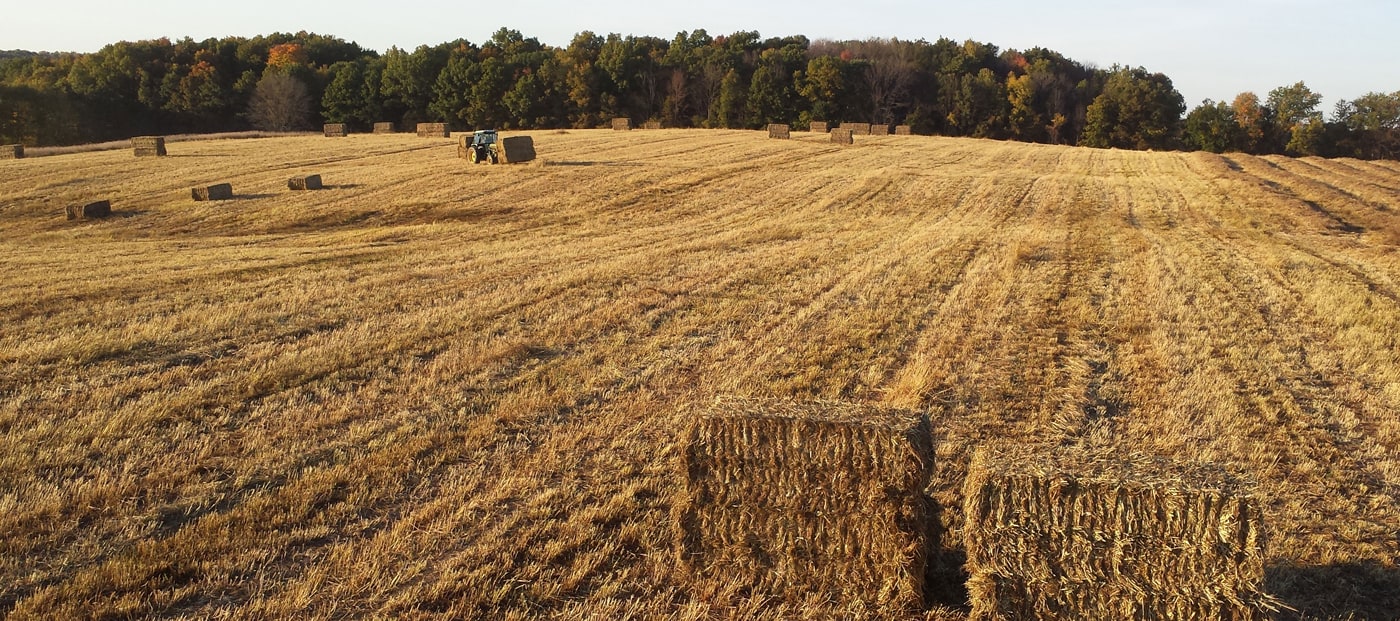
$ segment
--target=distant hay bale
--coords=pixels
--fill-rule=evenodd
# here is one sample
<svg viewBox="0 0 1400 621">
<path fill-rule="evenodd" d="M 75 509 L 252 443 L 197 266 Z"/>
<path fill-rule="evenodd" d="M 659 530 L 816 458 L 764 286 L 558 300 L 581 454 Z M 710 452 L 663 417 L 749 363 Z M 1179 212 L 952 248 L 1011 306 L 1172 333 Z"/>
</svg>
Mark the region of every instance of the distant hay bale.
<svg viewBox="0 0 1400 621">
<path fill-rule="evenodd" d="M 499 139 L 498 144 L 498 158 L 500 163 L 519 163 L 534 160 L 536 155 L 532 137 L 528 136 L 511 136 Z"/>
<path fill-rule="evenodd" d="M 612 129 L 616 131 L 631 131 L 631 122 L 629 118 L 622 118 L 621 117 L 612 119 Z"/>
<path fill-rule="evenodd" d="M 372 134 L 390 134 L 395 133 L 396 129 L 395 124 L 391 122 L 378 122 L 373 124 Z"/>
<path fill-rule="evenodd" d="M 912 127 L 909 125 L 897 125 L 894 131 L 895 135 L 912 135 Z"/>
<path fill-rule="evenodd" d="M 643 124 L 643 130 L 660 130 L 662 127 L 660 121 L 648 121 Z"/>
<path fill-rule="evenodd" d="M 769 124 L 767 127 L 769 139 L 790 139 L 790 127 L 786 124 Z"/>
<path fill-rule="evenodd" d="M 860 123 L 842 122 L 839 128 L 851 130 L 852 135 L 870 135 L 871 131 L 871 123 Z"/>
<path fill-rule="evenodd" d="M 446 138 L 450 137 L 450 131 L 447 123 L 417 123 L 416 128 L 417 136 L 421 138 Z"/>
<path fill-rule="evenodd" d="M 192 198 L 196 201 L 229 200 L 233 198 L 233 194 L 231 184 L 224 183 L 203 187 L 196 187 L 191 189 Z"/>
<path fill-rule="evenodd" d="M 828 123 L 824 121 L 811 121 L 809 127 L 809 131 L 816 133 L 826 133 L 829 129 Z"/>
<path fill-rule="evenodd" d="M 323 188 L 321 177 L 318 175 L 303 176 L 293 177 L 288 180 L 288 188 L 291 190 L 318 190 Z"/>
<path fill-rule="evenodd" d="M 111 216 L 111 208 L 110 201 L 103 200 L 81 205 L 69 205 L 65 209 L 67 220 L 102 218 Z"/>
<path fill-rule="evenodd" d="M 1259 501 L 1244 484 L 1218 469 L 1199 465 L 1176 464 L 1131 453 L 1058 447 L 1037 449 L 1007 443 L 985 446 L 974 455 L 964 487 L 965 537 L 972 620 L 1051 618 L 1112 619 L 1226 619 L 1248 621 L 1267 619 L 1278 604 L 1260 589 L 1264 576 L 1264 527 Z"/>
<path fill-rule="evenodd" d="M 886 124 L 870 124 L 870 135 L 877 136 L 885 136 L 890 134 L 890 126 Z"/>
<path fill-rule="evenodd" d="M 932 513 L 931 501 L 924 493 L 934 465 L 928 417 L 913 412 L 834 402 L 788 403 L 726 398 L 699 413 L 683 439 L 682 461 L 685 495 L 677 505 L 681 555 L 688 567 L 708 578 L 748 586 L 757 593 L 777 596 L 819 593 L 836 600 L 890 609 L 913 609 L 922 603 L 929 540 L 925 526 Z"/>
<path fill-rule="evenodd" d="M 134 150 L 134 154 L 139 157 L 148 156 L 167 156 L 164 136 L 143 136 L 141 137 L 132 137 L 131 144 Z"/>
<path fill-rule="evenodd" d="M 24 152 L 24 148 L 22 144 L 0 145 L 0 159 L 23 159 L 25 155 Z"/>
<path fill-rule="evenodd" d="M 343 123 L 331 123 L 329 124 L 324 124 L 323 131 L 325 137 L 344 137 L 348 136 L 348 132 L 347 125 Z"/>
<path fill-rule="evenodd" d="M 850 129 L 839 128 L 830 130 L 831 142 L 836 144 L 849 145 L 853 145 L 853 135 Z"/>
</svg>

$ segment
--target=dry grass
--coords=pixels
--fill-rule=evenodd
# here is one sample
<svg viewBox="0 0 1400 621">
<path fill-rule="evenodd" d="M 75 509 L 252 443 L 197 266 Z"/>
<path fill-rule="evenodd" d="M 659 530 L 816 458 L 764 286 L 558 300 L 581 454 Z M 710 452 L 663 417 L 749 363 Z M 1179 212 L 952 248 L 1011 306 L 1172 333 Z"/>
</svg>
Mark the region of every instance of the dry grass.
<svg viewBox="0 0 1400 621">
<path fill-rule="evenodd" d="M 451 145 L 404 134 L 193 142 L 134 167 L 130 152 L 98 152 L 0 162 L 0 313 L 0 614 L 16 619 L 121 617 L 218 618 L 830 618 L 859 613 L 818 597 L 752 601 L 731 585 L 694 585 L 676 560 L 671 512 L 682 483 L 673 471 L 688 403 L 723 394 L 833 399 L 931 411 L 937 451 L 930 493 L 938 501 L 941 551 L 956 554 L 962 537 L 962 487 L 973 446 L 994 438 L 1058 441 L 1087 436 L 1185 460 L 1219 463 L 1254 478 L 1270 532 L 1264 588 L 1309 617 L 1392 619 L 1400 604 L 1400 341 L 1395 164 L 1104 151 L 986 141 L 869 137 L 854 151 L 811 133 L 780 142 L 749 131 L 534 132 L 543 166 L 462 167 Z M 61 208 L 95 196 L 113 200 L 112 219 L 65 221 Z M 192 204 L 188 188 L 217 179 L 235 184 L 239 201 Z M 321 192 L 287 192 L 282 184 L 303 169 L 336 181 Z M 956 618 L 958 611 L 940 607 L 926 617 Z"/>
</svg>

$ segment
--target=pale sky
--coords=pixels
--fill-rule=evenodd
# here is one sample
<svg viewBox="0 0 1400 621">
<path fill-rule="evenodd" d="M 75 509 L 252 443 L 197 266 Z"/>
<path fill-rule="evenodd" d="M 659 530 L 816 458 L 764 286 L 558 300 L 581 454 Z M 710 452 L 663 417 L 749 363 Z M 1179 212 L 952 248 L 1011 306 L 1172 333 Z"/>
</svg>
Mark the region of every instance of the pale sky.
<svg viewBox="0 0 1400 621">
<path fill-rule="evenodd" d="M 1381 0 L 1187 0 L 1134 3 L 1105 0 L 959 2 L 887 0 L 777 2 L 725 0 L 707 2 L 666 0 L 619 0 L 609 3 L 569 2 L 562 0 L 503 0 L 300 1 L 78 0 L 62 1 L 0 0 L 0 49 L 92 52 L 113 41 L 159 38 L 244 36 L 304 30 L 336 36 L 382 52 L 391 46 L 409 48 L 463 38 L 479 43 L 504 25 L 545 43 L 564 47 L 580 31 L 673 37 L 678 31 L 705 28 L 711 36 L 756 29 L 764 38 L 800 34 L 816 39 L 848 39 L 874 37 L 973 39 L 1005 49 L 1050 48 L 1078 61 L 1107 68 L 1114 64 L 1138 66 L 1169 75 L 1191 109 L 1203 99 L 1229 100 L 1242 91 L 1254 91 L 1263 97 L 1273 88 L 1301 81 L 1324 96 L 1323 112 L 1330 113 L 1333 102 L 1375 91 L 1400 92 L 1400 35 L 1400 2 Z"/>
</svg>

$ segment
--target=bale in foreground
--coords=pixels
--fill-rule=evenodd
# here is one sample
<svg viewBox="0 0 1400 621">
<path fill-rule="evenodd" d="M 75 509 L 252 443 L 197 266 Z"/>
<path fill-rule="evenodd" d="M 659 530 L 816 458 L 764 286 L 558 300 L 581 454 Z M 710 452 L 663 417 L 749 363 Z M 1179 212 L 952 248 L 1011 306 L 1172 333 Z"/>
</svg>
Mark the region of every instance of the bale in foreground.
<svg viewBox="0 0 1400 621">
<path fill-rule="evenodd" d="M 450 137 L 450 131 L 447 123 L 418 123 L 416 126 L 416 133 L 419 138 L 446 138 Z"/>
<path fill-rule="evenodd" d="M 291 190 L 318 190 L 323 188 L 321 177 L 318 175 L 303 176 L 293 177 L 288 180 L 288 188 Z"/>
<path fill-rule="evenodd" d="M 164 136 L 143 136 L 141 137 L 132 137 L 131 142 L 135 156 L 141 157 L 150 156 L 167 156 Z"/>
<path fill-rule="evenodd" d="M 931 475 L 933 459 L 928 417 L 912 412 L 833 402 L 787 403 L 728 398 L 720 400 L 698 416 L 683 438 L 682 465 L 685 495 L 677 505 L 682 561 L 705 578 L 744 584 L 756 595 L 797 596 L 820 593 L 834 600 L 892 610 L 911 610 L 922 605 L 928 542 L 925 527 L 933 508 L 924 491 Z"/>
<path fill-rule="evenodd" d="M 111 216 L 111 208 L 110 201 L 104 200 L 90 203 L 83 205 L 70 205 L 65 208 L 66 218 L 69 220 L 103 218 Z"/>
<path fill-rule="evenodd" d="M 519 163 L 534 160 L 536 155 L 532 137 L 528 136 L 510 136 L 499 140 L 498 158 L 501 163 Z"/>
<path fill-rule="evenodd" d="M 20 159 L 24 158 L 24 148 L 22 144 L 12 144 L 0 146 L 0 159 Z"/>
<path fill-rule="evenodd" d="M 830 132 L 831 142 L 836 144 L 849 145 L 853 145 L 853 135 L 851 129 L 832 129 Z"/>
<path fill-rule="evenodd" d="M 790 139 L 790 127 L 786 124 L 770 124 L 767 126 L 768 136 L 771 139 Z"/>
<path fill-rule="evenodd" d="M 972 461 L 964 489 L 966 523 L 964 527 L 972 620 L 1067 618 L 1094 619 L 1225 619 L 1240 621 L 1266 620 L 1277 603 L 1260 589 L 1264 574 L 1264 528 L 1259 502 L 1239 480 L 1208 466 L 1177 464 L 1119 451 L 1058 447 L 1029 448 L 1008 443 L 979 448 Z"/>
<path fill-rule="evenodd" d="M 233 195 L 231 184 L 226 183 L 203 187 L 198 187 L 192 188 L 191 192 L 192 198 L 196 201 L 225 200 L 232 199 Z"/>
</svg>

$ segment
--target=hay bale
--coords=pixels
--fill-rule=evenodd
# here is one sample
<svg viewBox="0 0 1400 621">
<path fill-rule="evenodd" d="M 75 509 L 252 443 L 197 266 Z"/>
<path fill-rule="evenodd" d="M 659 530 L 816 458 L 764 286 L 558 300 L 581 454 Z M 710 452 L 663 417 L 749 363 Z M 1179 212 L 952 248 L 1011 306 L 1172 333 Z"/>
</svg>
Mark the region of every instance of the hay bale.
<svg viewBox="0 0 1400 621">
<path fill-rule="evenodd" d="M 897 125 L 894 131 L 895 135 L 912 135 L 912 127 L 909 125 Z"/>
<path fill-rule="evenodd" d="M 396 132 L 395 124 L 391 122 L 378 122 L 373 124 L 372 134 L 391 134 Z"/>
<path fill-rule="evenodd" d="M 143 136 L 141 137 L 132 137 L 131 144 L 134 150 L 134 154 L 139 157 L 148 156 L 167 156 L 164 136 Z"/>
<path fill-rule="evenodd" d="M 22 144 L 0 145 L 0 159 L 24 159 L 24 148 Z"/>
<path fill-rule="evenodd" d="M 225 183 L 202 187 L 196 187 L 191 189 L 192 198 L 196 201 L 227 200 L 233 198 L 233 194 L 231 184 Z"/>
<path fill-rule="evenodd" d="M 536 155 L 532 137 L 528 136 L 512 136 L 498 139 L 498 162 L 503 163 L 519 163 L 534 160 Z"/>
<path fill-rule="evenodd" d="M 933 454 L 928 417 L 913 412 L 834 402 L 788 403 L 726 398 L 699 413 L 683 439 L 682 462 L 685 495 L 677 504 L 681 556 L 686 565 L 704 577 L 747 585 L 757 593 L 777 596 L 821 593 L 833 599 L 890 609 L 913 609 L 922 603 L 928 545 L 926 525 L 933 508 L 923 491 L 932 472 Z"/>
<path fill-rule="evenodd" d="M 318 190 L 323 188 L 321 177 L 318 175 L 303 176 L 293 177 L 288 180 L 288 188 L 291 190 Z"/>
<path fill-rule="evenodd" d="M 631 123 L 629 118 L 614 118 L 612 121 L 612 129 L 616 131 L 631 131 Z"/>
<path fill-rule="evenodd" d="M 446 138 L 450 137 L 450 131 L 447 123 L 417 123 L 416 128 L 417 136 L 421 138 Z"/>
<path fill-rule="evenodd" d="M 981 448 L 973 457 L 964 491 L 968 585 L 973 621 L 1009 618 L 1150 618 L 1263 620 L 1278 604 L 1261 590 L 1264 573 L 1264 527 L 1259 501 L 1240 480 L 1209 466 L 1178 464 L 1126 452 L 1065 447 L 1035 448 L 999 443 Z"/>
<path fill-rule="evenodd" d="M 877 136 L 886 136 L 890 134 L 890 126 L 886 124 L 872 124 L 870 127 L 870 135 Z"/>
<path fill-rule="evenodd" d="M 104 200 L 81 205 L 69 205 L 65 209 L 67 220 L 84 219 L 104 218 L 111 216 L 111 208 L 110 201 Z"/>
<path fill-rule="evenodd" d="M 658 130 L 662 129 L 661 123 L 658 121 L 648 121 L 643 124 L 643 129 L 648 130 Z"/>
<path fill-rule="evenodd" d="M 790 139 L 790 127 L 786 124 L 769 124 L 767 127 L 769 139 Z"/>
<path fill-rule="evenodd" d="M 852 135 L 870 135 L 871 131 L 871 123 L 860 123 L 842 122 L 839 128 L 851 130 Z"/>
<path fill-rule="evenodd" d="M 323 131 L 325 137 L 344 137 L 348 136 L 348 129 L 346 124 L 342 123 L 331 123 L 329 124 L 324 124 Z"/>
<path fill-rule="evenodd" d="M 836 144 L 849 145 L 853 145 L 853 135 L 851 129 L 837 128 L 830 131 L 831 142 Z"/>
<path fill-rule="evenodd" d="M 825 133 L 829 131 L 829 126 L 827 122 L 823 121 L 811 121 L 809 127 L 809 131 L 816 133 Z"/>
</svg>

